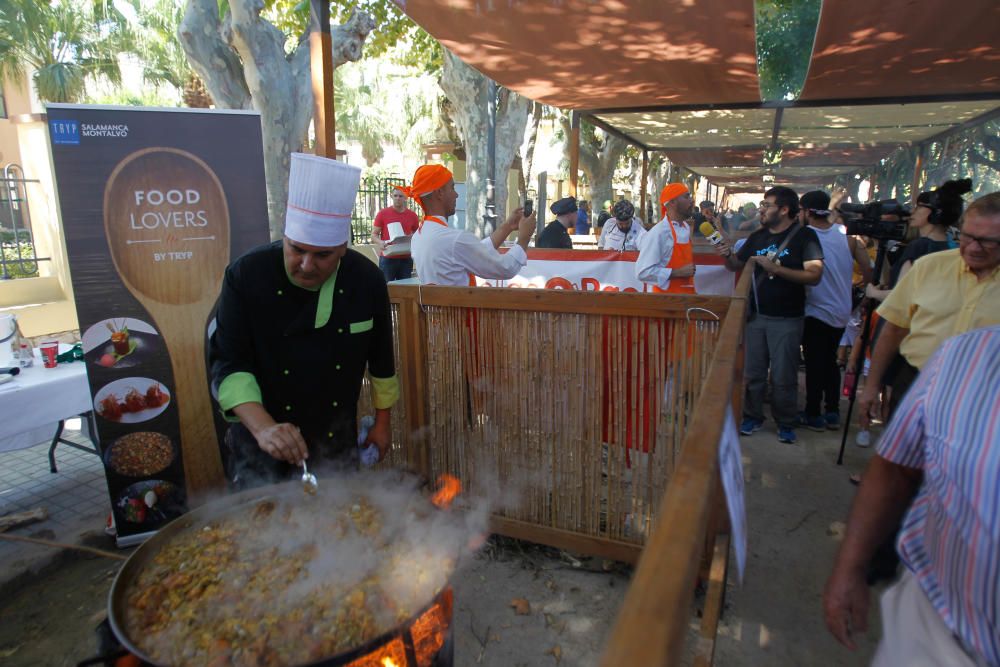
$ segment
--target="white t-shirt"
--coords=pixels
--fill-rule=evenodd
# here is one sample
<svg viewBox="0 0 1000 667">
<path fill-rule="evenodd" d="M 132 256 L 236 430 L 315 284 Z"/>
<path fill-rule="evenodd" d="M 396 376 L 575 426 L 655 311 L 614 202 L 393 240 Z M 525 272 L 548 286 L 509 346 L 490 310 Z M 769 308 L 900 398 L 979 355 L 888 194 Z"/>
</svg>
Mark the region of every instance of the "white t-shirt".
<svg viewBox="0 0 1000 667">
<path fill-rule="evenodd" d="M 516 244 L 503 254 L 497 251 L 489 237 L 481 240 L 469 232 L 442 225 L 428 218 L 411 239 L 411 253 L 420 283 L 450 286 L 469 286 L 469 274 L 489 279 L 508 279 L 513 277 L 526 265 L 527 257 L 523 248 Z"/>
<path fill-rule="evenodd" d="M 598 244 L 598 249 L 615 250 L 621 252 L 638 250 L 641 240 L 647 232 L 638 219 L 633 217 L 630 228 L 627 232 L 622 232 L 618 226 L 615 218 L 611 218 L 605 222 Z"/>
<path fill-rule="evenodd" d="M 823 274 L 820 282 L 814 286 L 807 286 L 805 312 L 805 316 L 816 318 L 835 328 L 845 327 L 850 319 L 851 309 L 853 262 L 845 227 L 837 223 L 825 230 L 810 227 L 819 238 L 823 253 Z"/>
</svg>

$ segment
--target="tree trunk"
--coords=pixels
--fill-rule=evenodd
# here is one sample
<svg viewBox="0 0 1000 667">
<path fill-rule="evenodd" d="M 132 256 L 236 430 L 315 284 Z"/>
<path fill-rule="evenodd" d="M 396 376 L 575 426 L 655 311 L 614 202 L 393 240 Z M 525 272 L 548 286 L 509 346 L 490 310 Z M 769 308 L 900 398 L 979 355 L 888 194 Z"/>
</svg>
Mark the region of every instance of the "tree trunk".
<svg viewBox="0 0 1000 667">
<path fill-rule="evenodd" d="M 265 176 L 268 194 L 269 221 L 272 238 L 277 239 L 283 234 L 290 152 L 299 150 L 313 113 L 313 99 L 310 75 L 309 41 L 303 36 L 293 54 L 285 55 L 285 34 L 259 16 L 264 4 L 258 0 L 229 0 L 230 12 L 224 21 L 219 21 L 217 0 L 187 0 L 187 9 L 179 30 L 179 38 L 193 68 L 203 80 L 213 99 L 221 108 L 254 109 L 261 113 Z M 346 23 L 331 30 L 333 66 L 359 59 L 364 40 L 374 27 L 374 21 L 364 12 L 354 11 Z"/>
<path fill-rule="evenodd" d="M 587 125 L 586 133 L 595 132 L 596 141 L 584 140 L 585 133 L 581 127 L 581 140 L 579 150 L 579 163 L 590 185 L 591 198 L 598 206 L 606 200 L 614 201 L 613 190 L 613 177 L 618 164 L 628 145 L 623 139 Z M 571 127 L 568 113 L 563 113 L 558 117 L 566 138 L 564 145 L 564 154 L 568 159 L 570 148 Z"/>
<path fill-rule="evenodd" d="M 538 103 L 532 103 L 532 110 L 528 122 L 526 133 L 526 140 L 523 147 L 522 156 L 521 182 L 520 184 L 523 191 L 527 191 L 533 183 L 532 176 L 533 161 L 537 138 L 538 130 L 542 114 L 542 104 Z"/>
<path fill-rule="evenodd" d="M 487 110 L 489 83 L 487 78 L 446 49 L 440 84 L 454 111 L 453 118 L 462 138 L 466 156 L 466 213 L 465 228 L 480 237 L 484 234 L 485 194 L 488 156 L 487 137 Z M 496 176 L 495 199 L 498 224 L 504 220 L 507 195 L 507 176 L 515 155 L 523 140 L 531 101 L 512 92 L 503 90 L 496 114 L 496 139 L 495 170 Z"/>
</svg>

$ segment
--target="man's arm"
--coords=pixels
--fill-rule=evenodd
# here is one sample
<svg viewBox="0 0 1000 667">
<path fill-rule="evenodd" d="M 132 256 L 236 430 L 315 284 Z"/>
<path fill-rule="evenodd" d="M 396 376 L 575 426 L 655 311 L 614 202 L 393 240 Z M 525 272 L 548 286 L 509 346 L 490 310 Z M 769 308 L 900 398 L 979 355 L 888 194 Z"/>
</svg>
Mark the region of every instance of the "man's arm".
<svg viewBox="0 0 1000 667">
<path fill-rule="evenodd" d="M 398 378 L 395 374 L 393 344 L 393 334 L 388 289 L 381 275 L 375 277 L 375 284 L 370 292 L 374 301 L 373 310 L 373 338 L 371 343 L 367 362 L 371 384 L 372 402 L 375 409 L 375 423 L 369 431 L 365 443 L 373 443 L 379 448 L 379 460 L 384 459 L 391 447 L 391 408 L 397 401 L 400 395 Z"/>
<path fill-rule="evenodd" d="M 213 392 L 222 410 L 239 420 L 253 435 L 261 449 L 275 458 L 296 464 L 308 456 L 308 449 L 296 426 L 289 423 L 277 423 L 266 410 L 261 401 L 261 392 L 256 379 L 256 368 L 250 334 L 249 315 L 239 288 L 241 280 L 237 268 L 231 266 L 226 272 L 216 314 L 216 329 L 210 341 L 210 357 Z"/>
<path fill-rule="evenodd" d="M 377 254 L 381 256 L 384 249 L 384 243 L 381 238 L 383 223 L 381 215 L 377 215 L 373 221 L 371 242 L 375 247 Z"/>
<path fill-rule="evenodd" d="M 510 214 L 505 222 L 498 226 L 490 236 L 491 241 L 495 249 L 499 249 L 507 238 L 516 230 L 518 230 L 518 226 L 522 218 L 523 208 L 517 208 Z"/>
<path fill-rule="evenodd" d="M 871 283 L 873 272 L 870 259 L 863 244 L 856 237 L 848 236 L 848 240 L 854 260 L 858 265 L 863 280 L 865 284 Z"/>
<path fill-rule="evenodd" d="M 837 640 L 849 648 L 854 649 L 853 633 L 866 631 L 869 602 L 869 594 L 866 579 L 867 567 L 876 549 L 889 537 L 918 490 L 922 477 L 921 470 L 898 465 L 875 454 L 870 461 L 863 475 L 861 484 L 851 508 L 845 536 L 823 595 L 824 614 L 827 627 Z"/>
<path fill-rule="evenodd" d="M 768 273 L 792 282 L 807 285 L 815 285 L 819 283 L 822 277 L 823 267 L 823 260 L 808 260 L 803 263 L 803 269 L 793 269 L 783 266 L 762 256 L 757 258 L 757 264 L 763 268 Z"/>
<path fill-rule="evenodd" d="M 910 329 L 900 327 L 888 320 L 884 320 L 884 324 L 872 354 L 871 365 L 862 395 L 858 402 L 859 408 L 859 424 L 863 430 L 870 426 L 870 411 L 879 392 L 885 371 L 899 352 L 900 346 L 903 340 L 909 333 Z"/>
</svg>

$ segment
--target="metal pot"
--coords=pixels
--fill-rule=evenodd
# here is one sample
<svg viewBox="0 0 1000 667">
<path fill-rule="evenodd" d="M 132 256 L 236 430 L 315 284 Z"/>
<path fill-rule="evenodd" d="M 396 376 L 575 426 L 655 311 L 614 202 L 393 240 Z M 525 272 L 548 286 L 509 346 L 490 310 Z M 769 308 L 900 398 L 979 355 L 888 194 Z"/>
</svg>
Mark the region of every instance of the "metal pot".
<svg viewBox="0 0 1000 667">
<path fill-rule="evenodd" d="M 142 570 L 169 544 L 181 534 L 189 530 L 197 530 L 210 522 L 266 499 L 272 499 L 296 502 L 300 499 L 304 499 L 302 485 L 298 480 L 275 485 L 252 489 L 230 495 L 205 504 L 170 522 L 133 552 L 116 575 L 109 594 L 108 609 L 108 618 L 111 628 L 125 650 L 134 655 L 147 664 L 162 667 L 169 667 L 155 660 L 136 645 L 127 633 L 125 619 L 128 604 L 127 592 Z M 328 666 L 344 665 L 398 638 L 408 641 L 411 624 L 438 603 L 447 607 L 449 620 L 451 615 L 451 589 L 447 586 L 420 610 L 403 623 L 364 644 L 322 660 L 306 664 L 310 666 Z M 450 629 L 447 643 L 450 652 Z"/>
</svg>

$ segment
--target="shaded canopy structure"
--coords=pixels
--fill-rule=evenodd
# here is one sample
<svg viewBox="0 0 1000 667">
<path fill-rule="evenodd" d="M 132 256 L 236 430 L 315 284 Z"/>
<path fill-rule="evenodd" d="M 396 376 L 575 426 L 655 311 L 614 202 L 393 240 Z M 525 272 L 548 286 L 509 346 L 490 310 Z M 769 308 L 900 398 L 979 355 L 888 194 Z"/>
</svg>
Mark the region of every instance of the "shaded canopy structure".
<svg viewBox="0 0 1000 667">
<path fill-rule="evenodd" d="M 970 0 L 960 3 L 929 0 L 916 7 L 912 0 L 848 0 L 823 4 L 808 74 L 800 98 L 792 102 L 763 102 L 758 87 L 753 0 L 700 0 L 696 2 L 556 0 L 514 3 L 485 0 L 405 0 L 404 11 L 454 53 L 490 78 L 531 99 L 576 112 L 645 151 L 662 151 L 674 162 L 733 192 L 759 192 L 773 184 L 788 184 L 799 189 L 818 187 L 837 176 L 872 166 L 901 146 L 926 144 L 1000 115 L 1000 42 L 994 33 L 1000 22 L 1000 4 L 994 0 Z"/>
</svg>

